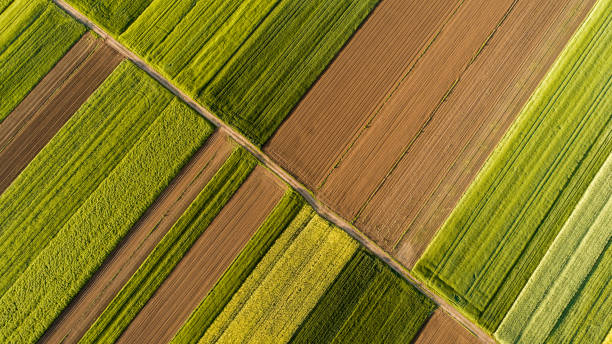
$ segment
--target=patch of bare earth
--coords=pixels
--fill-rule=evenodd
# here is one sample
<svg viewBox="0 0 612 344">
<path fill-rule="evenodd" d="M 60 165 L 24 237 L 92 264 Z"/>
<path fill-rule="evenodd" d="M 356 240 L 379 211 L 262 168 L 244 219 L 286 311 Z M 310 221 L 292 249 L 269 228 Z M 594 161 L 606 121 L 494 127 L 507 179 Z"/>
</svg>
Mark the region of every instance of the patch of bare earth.
<svg viewBox="0 0 612 344">
<path fill-rule="evenodd" d="M 482 343 L 479 339 L 462 326 L 453 318 L 442 310 L 438 308 L 432 316 L 421 330 L 414 343 L 417 344 L 446 344 L 450 343 L 459 344 L 471 344 Z"/>
<path fill-rule="evenodd" d="M 123 58 L 120 54 L 90 33 L 86 33 L 8 116 L 0 124 L 0 194 L 4 191 L 29 163 L 113 70 Z"/>
<path fill-rule="evenodd" d="M 284 194 L 285 186 L 270 172 L 261 166 L 257 166 L 222 210 L 174 269 L 128 327 L 119 339 L 117 343 L 164 343 L 169 341 L 230 265 Z"/>
<path fill-rule="evenodd" d="M 94 322 L 167 232 L 183 213 L 224 162 L 230 154 L 234 146 L 223 132 L 216 131 L 196 153 L 131 230 L 121 243 L 73 300 L 42 338 L 41 343 L 76 343 Z"/>
</svg>

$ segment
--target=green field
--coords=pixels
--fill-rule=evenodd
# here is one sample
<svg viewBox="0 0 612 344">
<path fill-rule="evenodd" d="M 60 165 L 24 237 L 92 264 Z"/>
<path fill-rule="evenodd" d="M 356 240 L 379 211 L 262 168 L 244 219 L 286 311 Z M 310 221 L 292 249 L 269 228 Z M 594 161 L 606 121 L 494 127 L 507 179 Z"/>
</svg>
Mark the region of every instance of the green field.
<svg viewBox="0 0 612 344">
<path fill-rule="evenodd" d="M 378 259 L 363 251 L 353 239 L 320 217 L 291 191 L 280 202 L 241 254 L 189 318 L 173 339 L 172 343 L 226 343 L 245 342 L 262 343 L 279 342 L 355 342 L 370 337 L 375 332 L 381 340 L 402 342 L 412 340 L 436 306 Z"/>
<path fill-rule="evenodd" d="M 123 62 L 106 80 L 6 190 L 0 197 L 0 277 L 0 296 L 4 293 L 36 256 L 55 236 L 65 224 L 121 162 L 173 98 L 172 94 L 128 62 Z M 207 126 L 202 135 L 206 136 L 209 131 Z M 167 137 L 169 144 L 172 139 Z"/>
<path fill-rule="evenodd" d="M 51 2 L 46 0 L 15 0 L 13 1 L 0 1 L 0 94 L 2 98 L 0 102 L 0 123 L 17 106 L 30 91 L 51 69 L 69 49 L 82 35 L 86 28 L 60 9 Z"/>
<path fill-rule="evenodd" d="M 544 343 L 548 342 L 565 343 L 573 342 L 588 343 L 601 343 L 612 326 L 612 299 L 608 298 L 612 291 L 610 276 L 612 269 L 612 250 L 610 246 L 612 236 L 612 156 L 610 155 L 538 267 L 495 333 L 496 338 L 503 343 Z"/>
<path fill-rule="evenodd" d="M 184 104 L 177 100 L 131 63 L 123 62 L 26 169 L 0 199 L 3 209 L 11 205 L 24 220 L 17 222 L 12 215 L 3 221 L 12 226 L 3 228 L 3 237 L 12 236 L 13 241 L 22 245 L 20 251 L 13 247 L 3 252 L 3 266 L 11 275 L 4 274 L 2 280 L 5 291 L 0 299 L 0 342 L 32 342 L 38 339 L 92 275 L 192 155 L 213 131 L 213 126 Z M 48 218 L 45 224 L 31 213 L 42 204 L 47 206 L 39 211 Z M 108 162 L 113 162 L 100 175 L 94 178 L 95 167 Z M 74 198 L 82 200 L 77 207 L 66 207 Z M 165 99 L 162 103 L 148 102 L 149 97 Z M 96 184 L 81 188 L 90 177 Z M 63 215 L 64 221 L 56 221 L 54 212 Z M 68 192 L 61 187 L 68 185 L 74 186 Z M 150 91 L 145 98 L 141 93 L 142 89 Z M 8 245 L 9 239 L 4 239 L 1 244 Z M 129 142 L 127 147 L 116 144 Z M 60 212 L 70 209 L 70 214 Z M 12 213 L 3 211 L 3 215 Z"/>
<path fill-rule="evenodd" d="M 121 334 L 163 282 L 174 268 L 229 200 L 248 176 L 257 163 L 255 158 L 239 146 L 230 156 L 184 213 L 177 221 L 105 310 L 82 338 L 79 343 L 112 342 L 117 340 Z"/>
<path fill-rule="evenodd" d="M 407 283 L 380 260 L 365 251 L 361 248 L 346 266 L 313 310 L 292 337 L 291 343 L 410 343 L 435 309 L 435 304 L 415 288 Z"/>
<path fill-rule="evenodd" d="M 612 150 L 612 98 L 610 90 L 612 79 L 609 72 L 612 68 L 612 31 L 609 24 L 612 19 L 610 1 L 600 1 L 571 40 L 523 109 L 515 122 L 414 268 L 417 276 L 452 302 L 489 332 L 495 331 L 583 195 L 596 174 Z"/>
<path fill-rule="evenodd" d="M 197 101 L 211 110 L 229 124 L 237 128 L 257 145 L 265 143 L 342 47 L 379 0 L 307 0 L 303 1 L 281 0 L 243 0 L 239 1 L 187 0 L 168 1 L 162 0 L 125 2 L 117 0 L 101 3 L 91 0 L 68 0 L 73 5 L 102 26 L 129 48 L 143 58 Z M 117 16 L 116 8 L 127 8 Z"/>
</svg>

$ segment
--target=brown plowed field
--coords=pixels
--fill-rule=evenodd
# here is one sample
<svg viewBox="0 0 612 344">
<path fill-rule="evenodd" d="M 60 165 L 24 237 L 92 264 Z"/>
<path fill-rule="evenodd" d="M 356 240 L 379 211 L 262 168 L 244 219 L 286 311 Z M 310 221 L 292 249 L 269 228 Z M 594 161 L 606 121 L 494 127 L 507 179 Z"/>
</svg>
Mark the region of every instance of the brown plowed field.
<svg viewBox="0 0 612 344">
<path fill-rule="evenodd" d="M 319 80 L 306 95 L 267 144 L 264 151 L 311 189 L 315 189 L 335 163 L 335 159 L 345 148 L 348 142 L 354 138 L 406 72 L 413 66 L 435 35 L 449 19 L 462 0 L 409 1 L 403 0 L 384 0 L 376 7 L 367 20 L 336 58 Z"/>
<path fill-rule="evenodd" d="M 446 313 L 438 308 L 422 329 L 414 343 L 415 344 L 446 344 L 450 343 L 459 344 L 471 344 L 482 343 L 479 339 L 459 324 L 459 323 Z"/>
<path fill-rule="evenodd" d="M 165 343 L 169 341 L 230 265 L 283 195 L 285 188 L 265 167 L 257 166 L 232 198 L 183 258 L 128 327 L 119 339 L 117 343 Z"/>
<path fill-rule="evenodd" d="M 10 184 L 102 82 L 108 76 L 121 60 L 122 56 L 99 39 L 87 32 L 11 113 L 0 124 L 0 193 L 4 191 Z"/>
<path fill-rule="evenodd" d="M 41 343 L 57 343 L 62 341 L 66 343 L 76 343 L 89 328 L 162 238 L 187 208 L 220 167 L 230 154 L 234 146 L 226 135 L 217 130 L 198 151 L 147 211 L 116 250 L 107 260 L 41 339 Z"/>
<path fill-rule="evenodd" d="M 315 185 L 314 191 L 323 201 L 408 267 L 412 266 L 450 212 L 473 178 L 568 40 L 593 5 L 594 0 L 531 1 L 515 0 L 488 1 L 484 0 L 465 0 L 437 34 L 431 31 L 433 42 L 419 49 L 425 52 L 405 71 L 401 81 L 390 77 L 385 85 L 395 84 L 380 103 L 379 97 L 346 113 L 317 108 L 323 115 L 308 112 L 303 102 L 283 125 L 265 149 L 286 168 L 309 186 Z M 374 85 L 352 81 L 350 90 L 321 89 L 319 102 L 350 104 L 363 102 L 365 92 L 371 92 Z M 345 80 L 362 80 L 363 67 L 345 66 L 341 72 Z M 372 62 L 384 67 L 396 63 L 397 57 L 380 55 Z M 380 27 L 374 34 L 380 41 L 393 34 L 395 27 Z M 313 151 L 320 155 L 306 157 L 302 151 Z M 333 165 L 322 165 L 323 160 L 334 161 Z M 360 127 L 357 135 L 354 128 L 357 123 Z M 319 132 L 313 126 L 327 128 Z M 413 56 L 409 47 L 407 56 Z M 336 88 L 348 87 L 336 84 Z"/>
</svg>

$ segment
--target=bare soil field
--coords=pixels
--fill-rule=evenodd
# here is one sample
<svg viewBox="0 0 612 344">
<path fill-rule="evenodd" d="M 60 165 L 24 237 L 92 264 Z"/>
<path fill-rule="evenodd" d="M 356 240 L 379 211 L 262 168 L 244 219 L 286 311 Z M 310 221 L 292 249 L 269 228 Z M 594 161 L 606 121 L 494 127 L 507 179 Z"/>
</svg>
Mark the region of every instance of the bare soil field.
<svg viewBox="0 0 612 344">
<path fill-rule="evenodd" d="M 491 1 L 465 0 L 453 13 L 449 20 L 441 20 L 440 29 L 429 29 L 430 39 L 424 39 L 417 50 L 424 52 L 406 67 L 401 78 L 389 78 L 384 88 L 389 91 L 382 97 L 369 98 L 364 95 L 380 86 L 366 82 L 353 82 L 364 79 L 365 67 L 346 65 L 338 72 L 344 80 L 351 80 L 351 89 L 339 82 L 334 84 L 326 80 L 343 55 L 338 58 L 270 141 L 265 150 L 284 167 L 313 189 L 323 202 L 348 220 L 409 269 L 414 264 L 548 69 L 593 5 L 594 0 L 583 1 L 573 0 L 533 2 L 518 0 Z M 307 110 L 307 101 L 332 104 L 345 104 L 339 114 L 335 108 L 317 108 L 315 113 L 301 114 Z M 380 68 L 393 68 L 399 58 L 382 54 L 374 59 Z M 393 35 L 396 28 L 391 25 L 379 28 L 370 39 L 383 40 Z M 406 53 L 408 61 L 414 57 L 410 46 Z M 387 45 L 404 44 L 399 40 L 390 40 Z M 407 2 L 406 7 L 413 8 L 418 5 Z M 376 10 L 364 27 L 375 18 Z M 334 161 L 331 165 L 321 161 Z"/>
<path fill-rule="evenodd" d="M 442 28 L 462 1 L 458 0 L 438 0 L 429 2 L 397 0 L 385 0 L 380 3 L 322 76 L 305 96 L 264 148 L 264 151 L 311 189 L 315 189 L 335 163 L 336 158 L 356 135 L 404 75 L 417 61 L 433 38 Z"/>
<path fill-rule="evenodd" d="M 438 308 L 422 329 L 414 343 L 417 344 L 445 344 L 449 343 L 462 344 L 471 344 L 482 343 L 479 339 L 462 326 L 453 318 L 442 310 Z"/>
<path fill-rule="evenodd" d="M 168 342 L 226 270 L 284 194 L 285 186 L 270 172 L 262 166 L 257 166 L 236 193 L 191 248 L 120 337 L 117 343 L 141 343 Z"/>
<path fill-rule="evenodd" d="M 162 238 L 182 214 L 225 161 L 232 151 L 234 146 L 223 132 L 217 130 L 198 151 L 147 211 L 115 251 L 96 273 L 53 325 L 45 334 L 41 341 L 43 343 L 76 343 L 89 328 Z"/>
<path fill-rule="evenodd" d="M 72 115 L 115 68 L 123 58 L 119 53 L 105 44 L 103 40 L 86 33 L 11 113 L 0 124 L 0 193 L 4 191 L 10 184 L 57 132 Z"/>
</svg>

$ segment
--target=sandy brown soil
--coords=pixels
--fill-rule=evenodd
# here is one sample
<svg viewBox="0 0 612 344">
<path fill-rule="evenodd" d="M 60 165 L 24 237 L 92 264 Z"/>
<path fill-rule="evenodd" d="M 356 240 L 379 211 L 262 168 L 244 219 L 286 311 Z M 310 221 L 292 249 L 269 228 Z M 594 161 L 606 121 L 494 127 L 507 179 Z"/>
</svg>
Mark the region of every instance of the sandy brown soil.
<svg viewBox="0 0 612 344">
<path fill-rule="evenodd" d="M 118 343 L 164 343 L 168 342 L 229 266 L 281 198 L 285 190 L 284 186 L 271 172 L 258 165 L 248 178 L 183 258 L 118 340 Z"/>
<path fill-rule="evenodd" d="M 41 343 L 58 343 L 63 339 L 65 343 L 76 343 L 93 323 L 167 232 L 220 167 L 230 154 L 234 146 L 225 134 L 217 130 L 198 151 L 153 204 L 134 227 L 123 241 L 71 303 L 42 338 Z"/>
<path fill-rule="evenodd" d="M 531 1 L 515 0 L 490 1 L 482 0 L 465 0 L 435 35 L 436 29 L 429 29 L 434 41 L 419 49 L 425 53 L 408 66 L 401 80 L 389 78 L 385 85 L 396 83 L 384 97 L 365 97 L 377 85 L 350 80 L 362 80 L 365 67 L 347 65 L 339 72 L 350 86 L 323 82 L 333 70 L 333 64 L 264 149 L 306 185 L 314 186 L 315 194 L 325 203 L 348 220 L 408 268 L 412 266 L 443 222 L 552 63 L 593 4 L 594 0 Z M 345 104 L 349 112 L 340 112 L 332 106 L 328 112 L 322 107 L 315 109 L 322 114 L 300 113 L 316 89 L 319 98 L 311 100 L 326 104 Z M 383 68 L 396 68 L 397 56 L 378 55 L 376 59 L 361 63 L 376 63 Z M 378 28 L 373 39 L 383 40 L 394 33 L 395 26 Z M 413 51 L 410 47 L 405 54 L 413 60 Z M 361 111 L 346 104 L 360 104 Z M 331 166 L 320 161 L 334 161 Z M 361 126 L 356 135 L 355 124 Z"/>
<path fill-rule="evenodd" d="M 0 193 L 4 191 L 10 184 L 102 82 L 108 76 L 121 60 L 122 56 L 106 44 L 87 32 L 11 113 L 0 124 Z"/>
<path fill-rule="evenodd" d="M 440 309 L 438 308 L 422 329 L 415 341 L 414 344 L 446 344 L 450 343 L 459 344 L 471 344 L 482 343 L 479 339 L 462 326 L 449 315 Z"/>
<path fill-rule="evenodd" d="M 402 77 L 416 62 L 432 39 L 449 19 L 461 2 L 460 0 L 415 1 L 395 0 L 384 0 L 379 4 L 318 81 L 306 95 L 266 145 L 263 150 L 311 189 L 315 189 L 335 163 L 336 158 L 375 112 Z"/>
</svg>

